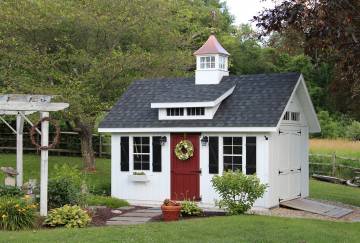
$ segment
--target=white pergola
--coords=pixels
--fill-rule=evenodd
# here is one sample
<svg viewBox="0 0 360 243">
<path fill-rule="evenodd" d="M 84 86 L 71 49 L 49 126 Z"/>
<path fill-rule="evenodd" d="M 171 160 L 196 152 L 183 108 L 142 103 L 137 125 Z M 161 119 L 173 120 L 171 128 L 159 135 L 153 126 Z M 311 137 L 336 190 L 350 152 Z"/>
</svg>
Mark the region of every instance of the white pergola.
<svg viewBox="0 0 360 243">
<path fill-rule="evenodd" d="M 40 112 L 40 119 L 42 119 L 49 116 L 49 112 L 65 110 L 70 105 L 66 103 L 52 103 L 51 100 L 52 96 L 46 95 L 30 95 L 8 94 L 0 95 L 0 120 L 6 124 L 17 137 L 16 162 L 16 169 L 18 173 L 16 180 L 16 186 L 21 187 L 23 183 L 23 131 L 24 121 L 28 122 L 33 127 L 33 123 L 28 118 L 27 116 L 36 112 Z M 48 150 L 41 150 L 41 160 L 40 183 L 40 216 L 47 216 L 48 186 Z M 41 135 L 41 146 L 46 148 L 49 144 L 49 122 L 44 120 L 41 124 L 41 131 L 38 129 L 35 130 Z M 16 116 L 16 128 L 13 128 L 4 118 L 5 115 L 9 115 Z"/>
</svg>

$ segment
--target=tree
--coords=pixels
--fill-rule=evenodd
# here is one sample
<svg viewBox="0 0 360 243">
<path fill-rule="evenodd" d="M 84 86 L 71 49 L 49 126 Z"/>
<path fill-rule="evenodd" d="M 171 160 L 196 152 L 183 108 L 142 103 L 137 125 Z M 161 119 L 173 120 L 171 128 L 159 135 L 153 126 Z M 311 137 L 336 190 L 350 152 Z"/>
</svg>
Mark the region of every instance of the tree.
<svg viewBox="0 0 360 243">
<path fill-rule="evenodd" d="M 360 85 L 360 48 L 360 2 L 357 0 L 285 0 L 273 8 L 265 10 L 254 18 L 258 26 L 263 30 L 262 36 L 268 35 L 274 32 L 283 33 L 287 33 L 294 30 L 303 36 L 305 54 L 312 57 L 313 62 L 317 64 L 324 61 L 335 66 L 335 70 L 331 90 L 338 98 L 335 103 L 340 111 L 349 113 L 356 118 L 360 118 Z"/>
<path fill-rule="evenodd" d="M 11 0 L 0 2 L 0 92 L 56 94 L 58 100 L 69 102 L 71 107 L 61 115 L 74 130 L 79 132 L 81 140 L 81 150 L 86 169 L 95 170 L 95 161 L 92 143 L 92 134 L 98 120 L 114 103 L 134 79 L 170 76 L 186 76 L 193 67 L 192 51 L 204 40 L 213 28 L 219 33 L 228 32 L 230 28 L 231 18 L 223 4 L 216 0 L 209 1 L 197 0 L 193 1 L 161 0 L 146 1 L 136 0 L 129 1 L 113 0 L 104 1 L 100 0 L 79 1 L 69 0 L 26 0 L 20 1 Z M 215 11 L 218 17 L 213 21 L 209 12 Z"/>
</svg>

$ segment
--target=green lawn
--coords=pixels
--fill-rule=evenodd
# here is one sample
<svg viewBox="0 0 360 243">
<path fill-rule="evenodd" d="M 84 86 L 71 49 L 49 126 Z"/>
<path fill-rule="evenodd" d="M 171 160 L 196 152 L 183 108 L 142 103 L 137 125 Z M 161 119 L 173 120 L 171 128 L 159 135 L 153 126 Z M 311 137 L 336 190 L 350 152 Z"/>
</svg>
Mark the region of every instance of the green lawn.
<svg viewBox="0 0 360 243">
<path fill-rule="evenodd" d="M 314 180 L 310 180 L 310 197 L 316 199 L 320 199 L 341 202 L 347 204 L 358 206 L 360 207 L 360 188 L 355 188 L 347 186 L 318 181 Z"/>
<path fill-rule="evenodd" d="M 0 235 L 0 242 L 135 242 L 137 243 L 144 242 L 253 242 L 357 242 L 360 238 L 360 223 L 344 223 L 304 219 L 294 219 L 264 216 L 227 216 L 203 219 L 187 220 L 174 223 L 151 223 L 143 225 L 93 228 L 79 229 L 61 229 L 34 231 L 8 232 L 2 232 Z"/>
<path fill-rule="evenodd" d="M 110 190 L 110 159 L 101 159 L 97 158 L 96 161 L 97 172 L 90 174 L 86 174 L 87 181 L 90 188 L 95 187 L 99 191 L 106 190 L 104 189 Z M 37 179 L 39 183 L 40 167 L 40 156 L 35 155 L 25 154 L 24 157 L 24 183 L 30 179 Z M 49 159 L 49 178 L 53 174 L 55 165 L 67 164 L 73 166 L 75 166 L 82 170 L 83 166 L 82 158 L 76 157 L 52 156 L 50 154 Z M 10 166 L 16 168 L 16 154 L 0 154 L 0 167 L 5 166 Z M 0 172 L 0 183 L 3 183 L 4 179 L 4 174 Z"/>
</svg>

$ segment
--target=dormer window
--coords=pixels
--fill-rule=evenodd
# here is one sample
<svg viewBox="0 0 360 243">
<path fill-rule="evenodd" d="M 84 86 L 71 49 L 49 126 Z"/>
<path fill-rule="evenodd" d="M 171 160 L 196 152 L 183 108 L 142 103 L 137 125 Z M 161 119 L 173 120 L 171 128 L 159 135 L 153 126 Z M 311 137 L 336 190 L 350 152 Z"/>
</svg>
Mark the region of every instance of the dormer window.
<svg viewBox="0 0 360 243">
<path fill-rule="evenodd" d="M 184 109 L 182 108 L 168 108 L 166 109 L 167 113 L 167 116 L 184 116 Z"/>
<path fill-rule="evenodd" d="M 200 68 L 203 69 L 208 69 L 215 68 L 215 56 L 207 56 L 205 57 L 200 57 Z"/>
<path fill-rule="evenodd" d="M 187 108 L 187 115 L 190 116 L 204 116 L 205 114 L 205 108 L 203 107 L 194 107 L 190 108 Z"/>
</svg>

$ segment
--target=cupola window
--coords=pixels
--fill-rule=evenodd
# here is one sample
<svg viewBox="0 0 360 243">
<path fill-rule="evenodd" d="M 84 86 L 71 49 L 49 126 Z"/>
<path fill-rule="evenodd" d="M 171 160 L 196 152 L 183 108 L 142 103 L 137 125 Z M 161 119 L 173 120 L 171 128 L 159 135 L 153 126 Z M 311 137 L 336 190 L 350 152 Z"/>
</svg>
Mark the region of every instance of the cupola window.
<svg viewBox="0 0 360 243">
<path fill-rule="evenodd" d="M 207 56 L 205 57 L 200 57 L 200 68 L 202 69 L 206 69 L 215 68 L 215 56 Z"/>
<path fill-rule="evenodd" d="M 223 56 L 219 56 L 219 68 L 225 70 L 226 68 L 225 69 L 226 65 L 226 58 Z"/>
</svg>

